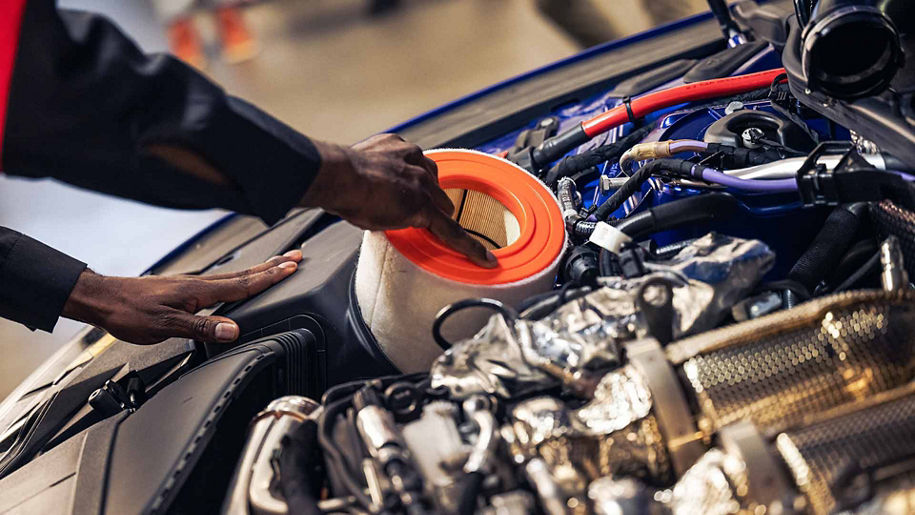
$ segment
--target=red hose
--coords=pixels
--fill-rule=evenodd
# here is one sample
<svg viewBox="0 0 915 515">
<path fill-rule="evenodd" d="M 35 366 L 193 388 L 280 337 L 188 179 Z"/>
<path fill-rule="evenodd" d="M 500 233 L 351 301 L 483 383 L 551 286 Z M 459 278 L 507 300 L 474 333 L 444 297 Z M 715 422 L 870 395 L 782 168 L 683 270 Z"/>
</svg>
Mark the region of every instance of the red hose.
<svg viewBox="0 0 915 515">
<path fill-rule="evenodd" d="M 745 75 L 715 79 L 687 84 L 642 96 L 631 101 L 630 105 L 634 118 L 639 118 L 653 112 L 676 104 L 737 94 L 769 86 L 778 75 L 785 73 L 784 68 L 779 68 Z M 581 127 L 588 137 L 592 138 L 627 122 L 630 118 L 624 103 L 581 123 Z"/>
</svg>

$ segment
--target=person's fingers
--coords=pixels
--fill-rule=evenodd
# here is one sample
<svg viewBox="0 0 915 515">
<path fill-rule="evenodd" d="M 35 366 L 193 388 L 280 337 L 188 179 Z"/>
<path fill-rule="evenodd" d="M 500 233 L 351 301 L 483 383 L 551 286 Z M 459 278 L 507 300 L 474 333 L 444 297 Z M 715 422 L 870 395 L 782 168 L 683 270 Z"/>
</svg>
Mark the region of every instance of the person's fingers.
<svg viewBox="0 0 915 515">
<path fill-rule="evenodd" d="M 473 263 L 485 268 L 495 268 L 498 264 L 497 260 L 494 255 L 485 248 L 481 243 L 474 239 L 455 221 L 441 212 L 435 209 L 430 210 L 428 230 L 440 239 L 448 246 L 468 257 Z"/>
<path fill-rule="evenodd" d="M 418 146 L 414 152 L 410 153 L 405 159 L 408 163 L 422 168 L 433 178 L 437 181 L 438 175 L 438 168 L 436 162 L 426 156 Z"/>
<path fill-rule="evenodd" d="M 297 263 L 293 261 L 286 261 L 277 266 L 255 273 L 232 278 L 202 282 L 202 289 L 199 294 L 201 306 L 208 306 L 220 302 L 231 302 L 244 299 L 259 293 L 289 276 L 297 269 Z"/>
<path fill-rule="evenodd" d="M 201 279 L 209 281 L 238 278 L 242 276 L 255 274 L 280 265 L 285 262 L 300 262 L 302 258 L 302 254 L 300 250 L 293 250 L 287 252 L 282 255 L 272 257 L 263 263 L 253 267 L 240 271 L 222 274 L 217 274 L 198 277 Z"/>
<path fill-rule="evenodd" d="M 170 326 L 162 329 L 174 337 L 185 337 L 209 343 L 228 343 L 234 341 L 239 337 L 240 331 L 238 325 L 229 318 L 218 316 L 199 316 L 175 310 L 168 318 Z"/>
<path fill-rule="evenodd" d="M 446 193 L 442 189 L 437 186 L 433 186 L 429 192 L 436 207 L 446 215 L 450 217 L 455 212 L 455 207 L 453 203 Z"/>
</svg>

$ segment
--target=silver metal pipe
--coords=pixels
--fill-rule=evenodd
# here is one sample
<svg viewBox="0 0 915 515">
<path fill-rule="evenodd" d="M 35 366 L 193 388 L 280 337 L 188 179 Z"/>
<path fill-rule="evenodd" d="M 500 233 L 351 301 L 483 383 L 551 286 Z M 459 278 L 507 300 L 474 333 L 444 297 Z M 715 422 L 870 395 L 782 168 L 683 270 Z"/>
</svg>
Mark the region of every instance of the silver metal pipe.
<svg viewBox="0 0 915 515">
<path fill-rule="evenodd" d="M 313 400 L 300 396 L 285 396 L 274 400 L 260 413 L 254 419 L 240 460 L 230 485 L 227 497 L 222 509 L 223 514 L 285 514 L 288 510 L 286 502 L 274 488 L 274 470 L 271 462 L 274 452 L 281 447 L 283 437 L 294 432 L 305 420 L 317 418 L 322 411 L 320 404 Z"/>
</svg>

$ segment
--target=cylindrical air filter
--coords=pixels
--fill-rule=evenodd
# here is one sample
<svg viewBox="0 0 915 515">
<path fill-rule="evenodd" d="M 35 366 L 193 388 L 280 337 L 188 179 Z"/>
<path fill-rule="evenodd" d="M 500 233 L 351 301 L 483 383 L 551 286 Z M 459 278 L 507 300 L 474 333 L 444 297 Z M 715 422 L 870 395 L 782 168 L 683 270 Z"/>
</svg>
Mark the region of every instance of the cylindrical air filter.
<svg viewBox="0 0 915 515">
<path fill-rule="evenodd" d="M 466 298 L 489 297 L 513 306 L 526 297 L 551 289 L 567 239 L 559 206 L 554 196 L 541 182 L 516 165 L 497 157 L 470 150 L 433 150 L 425 154 L 438 164 L 439 183 L 456 206 L 453 218 L 497 257 L 499 264 L 496 269 L 484 269 L 447 247 L 427 230 L 411 228 L 384 232 L 367 232 L 363 240 L 355 277 L 355 293 L 364 320 L 388 358 L 403 372 L 425 371 L 442 351 L 433 341 L 431 329 L 436 313 L 444 306 Z M 442 329 L 443 336 L 452 341 L 472 336 L 492 313 L 481 309 L 468 309 L 452 317 Z"/>
</svg>

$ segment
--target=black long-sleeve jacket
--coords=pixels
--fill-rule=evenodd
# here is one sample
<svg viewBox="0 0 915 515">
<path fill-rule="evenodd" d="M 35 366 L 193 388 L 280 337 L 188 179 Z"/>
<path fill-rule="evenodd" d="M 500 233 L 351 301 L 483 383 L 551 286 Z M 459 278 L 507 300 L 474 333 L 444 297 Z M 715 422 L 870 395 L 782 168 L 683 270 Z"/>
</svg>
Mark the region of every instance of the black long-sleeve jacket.
<svg viewBox="0 0 915 515">
<path fill-rule="evenodd" d="M 222 208 L 259 216 L 270 224 L 280 218 L 301 199 L 320 166 L 320 157 L 309 139 L 244 101 L 228 95 L 196 71 L 169 55 L 146 55 L 112 23 L 97 15 L 57 9 L 54 0 L 0 0 L 0 171 L 14 177 L 53 178 L 81 187 L 162 206 L 185 208 Z M 12 230 L 0 227 L 0 315 L 38 329 L 51 330 L 85 264 Z M 175 150 L 203 165 L 189 167 L 171 158 Z M 167 148 L 171 154 L 153 150 Z"/>
</svg>

